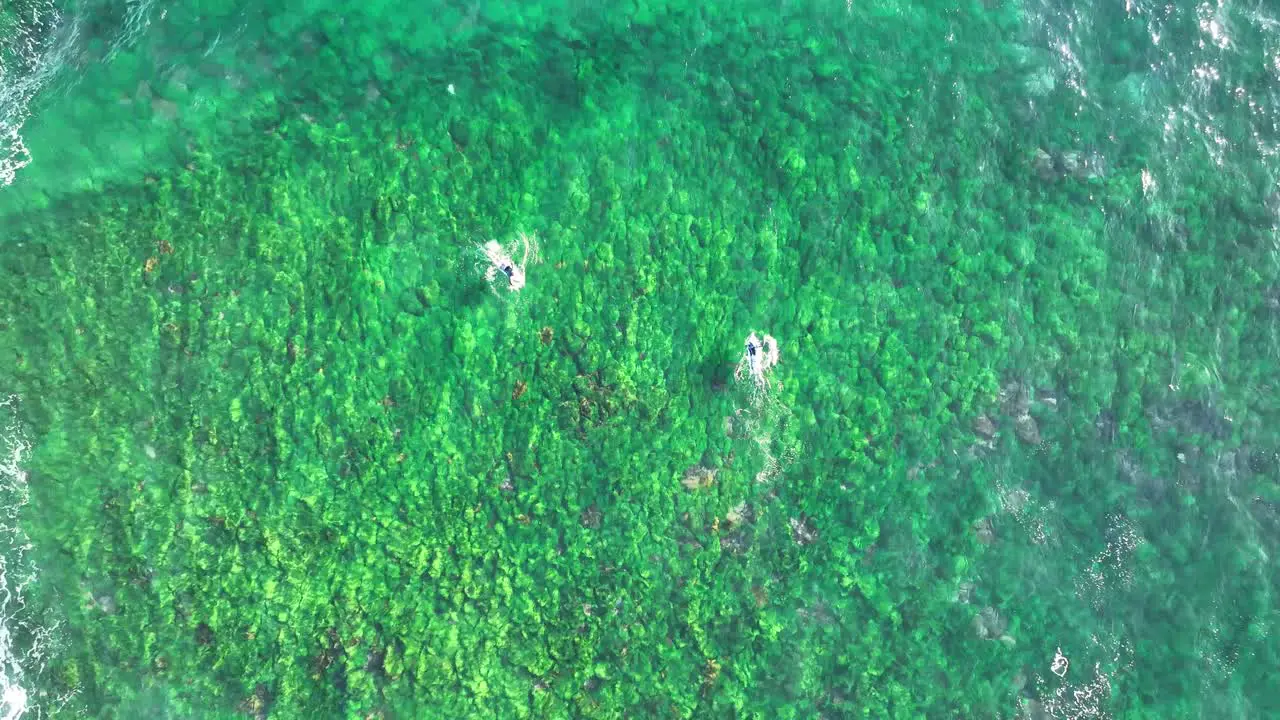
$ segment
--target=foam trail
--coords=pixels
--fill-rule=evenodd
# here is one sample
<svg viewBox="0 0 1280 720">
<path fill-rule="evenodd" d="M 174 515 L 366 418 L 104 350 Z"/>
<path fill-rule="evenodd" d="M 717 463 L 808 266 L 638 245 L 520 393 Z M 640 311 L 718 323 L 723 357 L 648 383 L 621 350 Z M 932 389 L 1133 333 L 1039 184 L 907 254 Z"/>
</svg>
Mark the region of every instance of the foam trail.
<svg viewBox="0 0 1280 720">
<path fill-rule="evenodd" d="M 795 458 L 796 450 L 792 448 L 784 451 L 779 458 L 774 451 L 775 433 L 780 431 L 791 411 L 773 394 L 776 387 L 769 374 L 779 361 L 780 355 L 776 339 L 766 333 L 763 342 L 753 331 L 745 343 L 747 349 L 735 371 L 735 379 L 744 392 L 748 406 L 735 409 L 734 422 L 756 445 L 763 459 L 762 467 L 754 478 L 757 483 L 763 484 L 778 476 Z"/>
<path fill-rule="evenodd" d="M 20 510 L 28 500 L 26 475 L 20 467 L 30 446 L 18 426 L 15 416 L 17 398 L 10 396 L 0 402 L 0 466 L 0 720 L 16 720 L 24 716 L 28 708 L 28 693 L 24 686 L 25 672 L 14 642 L 13 627 L 25 608 L 22 591 L 35 577 L 33 569 L 25 561 L 26 540 L 17 523 Z"/>
<path fill-rule="evenodd" d="M 70 699 L 70 695 L 45 703 L 30 691 L 34 681 L 45 669 L 47 657 L 58 641 L 57 634 L 59 622 L 46 623 L 27 603 L 27 588 L 38 579 L 37 569 L 29 555 L 31 544 L 19 524 L 21 513 L 29 499 L 26 473 L 23 468 L 31 446 L 17 418 L 19 399 L 15 396 L 0 396 L 0 720 L 20 720 L 26 717 L 38 718 L 57 715 Z"/>
</svg>

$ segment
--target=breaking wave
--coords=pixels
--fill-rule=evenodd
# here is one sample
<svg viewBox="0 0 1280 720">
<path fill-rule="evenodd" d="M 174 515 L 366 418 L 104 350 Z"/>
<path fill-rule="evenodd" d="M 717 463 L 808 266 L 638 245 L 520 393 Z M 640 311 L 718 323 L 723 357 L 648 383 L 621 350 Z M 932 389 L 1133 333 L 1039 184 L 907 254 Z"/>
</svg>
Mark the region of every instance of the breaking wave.
<svg viewBox="0 0 1280 720">
<path fill-rule="evenodd" d="M 30 115 L 33 102 L 42 89 L 47 86 L 65 64 L 73 49 L 79 33 L 79 22 L 68 21 L 54 3 L 47 1 L 27 3 L 15 8 L 0 8 L 0 188 L 10 185 L 20 170 L 31 162 L 32 157 L 23 140 L 21 132 Z"/>
<path fill-rule="evenodd" d="M 47 657 L 55 642 L 57 625 L 44 622 L 40 615 L 28 605 L 28 588 L 37 581 L 37 569 L 29 554 L 31 544 L 20 526 L 20 516 L 29 499 L 26 474 L 23 468 L 30 445 L 17 419 L 18 398 L 11 396 L 0 399 L 0 720 L 17 720 L 31 714 L 38 718 L 46 715 L 39 698 L 31 697 L 29 690 L 33 679 L 44 670 Z"/>
<path fill-rule="evenodd" d="M 73 71 L 87 63 L 108 62 L 135 45 L 151 26 L 156 0 L 127 0 L 117 8 L 117 3 L 56 3 L 52 0 L 27 0 L 12 4 L 0 4 L 0 189 L 12 184 L 21 170 L 32 162 L 33 156 L 23 137 L 23 130 L 34 111 L 38 98 L 59 80 L 78 75 Z M 106 33 L 83 33 L 81 28 L 104 26 L 113 28 Z M 105 52 L 92 49 L 91 34 L 102 38 Z"/>
</svg>

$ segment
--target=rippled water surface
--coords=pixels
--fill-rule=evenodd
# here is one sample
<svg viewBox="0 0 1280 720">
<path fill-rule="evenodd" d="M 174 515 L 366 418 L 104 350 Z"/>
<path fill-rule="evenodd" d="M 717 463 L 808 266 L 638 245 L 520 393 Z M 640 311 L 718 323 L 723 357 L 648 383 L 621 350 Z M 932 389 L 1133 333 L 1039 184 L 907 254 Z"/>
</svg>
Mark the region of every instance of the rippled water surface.
<svg viewBox="0 0 1280 720">
<path fill-rule="evenodd" d="M 752 717 L 757 718 L 1267 718 L 1280 716 L 1276 542 L 1280 534 L 1280 362 L 1279 13 L 1264 3 L 664 3 L 402 3 L 24 2 L 0 8 L 0 717 L 366 718 Z"/>
</svg>

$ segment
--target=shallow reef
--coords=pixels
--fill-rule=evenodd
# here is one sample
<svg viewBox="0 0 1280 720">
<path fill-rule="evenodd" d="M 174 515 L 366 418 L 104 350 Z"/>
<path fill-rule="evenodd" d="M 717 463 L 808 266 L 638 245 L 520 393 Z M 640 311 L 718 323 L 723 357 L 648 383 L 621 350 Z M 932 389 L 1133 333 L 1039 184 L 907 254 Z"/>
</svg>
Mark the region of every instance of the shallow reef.
<svg viewBox="0 0 1280 720">
<path fill-rule="evenodd" d="M 29 602 L 59 626 L 60 647 L 32 679 L 39 692 L 100 717 L 442 718 L 679 717 L 1068 717 L 1082 687 L 1112 718 L 1241 716 L 1280 712 L 1267 675 L 1276 662 L 1274 541 L 1279 530 L 1276 249 L 1263 165 L 1216 173 L 1205 145 L 1170 155 L 1156 129 L 1113 119 L 1133 79 L 1101 77 L 1116 104 L 1082 114 L 1072 85 L 1019 45 L 1028 11 L 994 1 L 941 10 L 884 3 L 692 6 L 643 2 L 605 11 L 571 5 L 440 7 L 437 22 L 408 18 L 389 3 L 303 4 L 245 15 L 205 2 L 179 10 L 47 109 L 30 131 L 36 160 L 0 198 L 0 389 L 19 395 L 19 415 L 33 440 L 24 523 L 41 576 Z M 491 293 L 474 248 L 535 233 L 542 253 L 519 293 Z M 765 327 L 784 349 L 763 406 L 732 378 L 748 330 Z M 106 129 L 130 154 L 79 184 L 64 182 L 82 155 L 107 150 Z M 1100 63 L 1142 65 L 1142 52 L 1102 44 Z M 1195 32 L 1170 20 L 1170 43 Z M 1167 179 L 1153 200 L 1149 169 Z"/>
</svg>

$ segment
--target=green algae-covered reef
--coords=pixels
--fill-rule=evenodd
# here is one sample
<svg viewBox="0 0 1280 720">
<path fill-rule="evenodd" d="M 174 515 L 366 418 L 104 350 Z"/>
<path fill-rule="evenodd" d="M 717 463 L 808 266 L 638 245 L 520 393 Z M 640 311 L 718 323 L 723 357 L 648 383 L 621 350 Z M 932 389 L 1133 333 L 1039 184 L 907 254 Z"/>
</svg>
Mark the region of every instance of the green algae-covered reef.
<svg viewBox="0 0 1280 720">
<path fill-rule="evenodd" d="M 119 142 L 139 138 L 127 167 L 75 188 L 32 166 L 6 199 L 0 266 L 0 386 L 19 395 L 21 420 L 33 439 L 23 523 L 42 575 L 29 592 L 60 640 L 32 687 L 96 717 L 448 718 L 836 718 L 1065 717 L 1083 689 L 1113 717 L 1205 717 L 1248 705 L 1257 718 L 1280 709 L 1264 683 L 1276 661 L 1274 571 L 1256 544 L 1276 532 L 1276 396 L 1276 273 L 1259 168 L 1168 185 L 1154 204 L 1142 176 L 1160 149 L 1141 127 L 1090 125 L 1066 87 L 1048 88 L 1009 45 L 1024 17 L 1000 2 L 935 9 L 886 3 L 682 6 L 643 2 L 615 8 L 443 8 L 433 22 L 369 1 L 348 7 L 295 2 L 273 13 L 183 10 L 49 109 L 32 142 L 101 112 Z M 538 235 L 542 254 L 519 293 L 490 293 L 475 248 L 522 232 Z M 760 327 L 776 336 L 782 352 L 764 403 L 733 381 L 747 333 Z M 212 68 L 196 61 L 215 38 L 173 28 L 234 20 Z M 1261 524 L 1234 523 L 1233 503 L 1270 510 Z M 1111 135 L 1105 167 L 1082 152 Z M 1209 160 L 1191 146 L 1177 172 Z M 1016 114 L 1035 91 L 1040 115 Z"/>
</svg>

